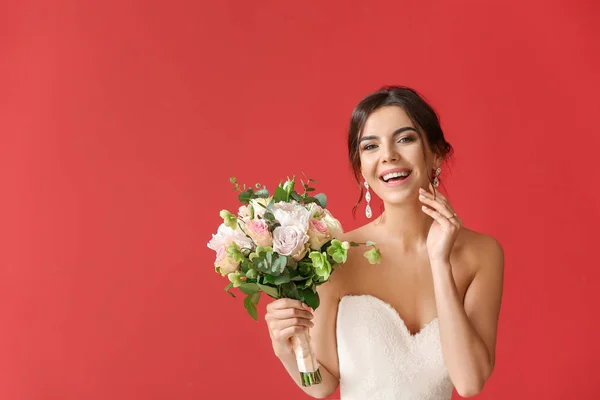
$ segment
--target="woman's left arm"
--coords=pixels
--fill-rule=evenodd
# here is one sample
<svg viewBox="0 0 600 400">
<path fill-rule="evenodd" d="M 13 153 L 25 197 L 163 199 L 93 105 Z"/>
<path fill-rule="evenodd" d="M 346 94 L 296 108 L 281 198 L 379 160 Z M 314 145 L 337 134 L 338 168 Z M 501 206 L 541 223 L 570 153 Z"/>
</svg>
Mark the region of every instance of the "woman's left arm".
<svg viewBox="0 0 600 400">
<path fill-rule="evenodd" d="M 482 235 L 477 238 L 478 243 L 472 243 L 478 263 L 475 274 L 466 292 L 463 304 L 454 280 L 450 260 L 450 254 L 463 222 L 454 211 L 446 198 L 441 194 L 434 195 L 422 189 L 419 198 L 424 203 L 422 210 L 434 219 L 427 238 L 427 244 L 433 278 L 443 357 L 451 379 L 458 393 L 464 398 L 480 393 L 494 368 L 497 330 L 503 287 L 504 254 L 501 246 L 493 237 Z"/>
<path fill-rule="evenodd" d="M 485 264 L 480 265 L 466 292 L 463 305 L 453 277 L 450 262 L 431 261 L 442 349 L 447 369 L 457 391 L 463 398 L 479 394 L 493 370 L 495 362 L 495 352 L 498 322 L 503 285 L 503 249 L 492 237 L 485 237 L 485 249 L 481 249 L 486 256 Z"/>
</svg>

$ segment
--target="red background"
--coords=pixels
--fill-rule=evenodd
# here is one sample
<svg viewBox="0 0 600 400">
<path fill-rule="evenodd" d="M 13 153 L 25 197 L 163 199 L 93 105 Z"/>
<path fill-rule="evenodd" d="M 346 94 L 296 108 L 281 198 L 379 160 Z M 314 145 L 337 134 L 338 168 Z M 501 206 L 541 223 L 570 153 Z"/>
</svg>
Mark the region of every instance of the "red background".
<svg viewBox="0 0 600 400">
<path fill-rule="evenodd" d="M 222 291 L 227 282 L 213 271 L 213 253 L 205 245 L 217 228 L 221 208 L 236 209 L 237 202 L 228 180 L 231 175 L 248 184 L 259 182 L 272 187 L 283 177 L 305 171 L 328 194 L 331 210 L 349 230 L 365 222 L 362 206 L 357 220 L 350 213 L 358 194 L 346 161 L 345 133 L 352 108 L 361 97 L 385 84 L 405 84 L 419 89 L 438 110 L 449 141 L 456 147 L 456 158 L 443 177 L 453 205 L 470 228 L 496 236 L 506 252 L 505 289 L 499 331 L 496 369 L 480 399 L 600 399 L 600 347 L 596 328 L 600 295 L 597 248 L 600 203 L 593 193 L 598 180 L 599 5 L 593 1 L 478 1 L 294 2 L 74 1 L 37 3 L 5 0 L 0 6 L 0 263 L 0 399 L 304 399 L 273 355 L 263 317 L 266 298 L 261 299 L 259 324 L 247 317 L 240 298 L 233 300 Z"/>
</svg>

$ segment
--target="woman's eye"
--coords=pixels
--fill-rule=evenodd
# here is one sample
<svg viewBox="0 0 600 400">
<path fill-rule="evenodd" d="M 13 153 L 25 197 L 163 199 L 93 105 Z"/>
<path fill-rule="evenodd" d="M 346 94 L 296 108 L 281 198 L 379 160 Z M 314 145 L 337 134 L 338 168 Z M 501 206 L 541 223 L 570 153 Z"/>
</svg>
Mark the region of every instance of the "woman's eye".
<svg viewBox="0 0 600 400">
<path fill-rule="evenodd" d="M 370 150 L 376 147 L 376 145 L 372 144 L 370 144 L 365 146 L 364 145 L 363 150 Z"/>
<path fill-rule="evenodd" d="M 403 137 L 397 142 L 400 143 L 404 143 L 413 141 L 413 138 L 409 136 L 405 136 L 407 137 Z"/>
</svg>

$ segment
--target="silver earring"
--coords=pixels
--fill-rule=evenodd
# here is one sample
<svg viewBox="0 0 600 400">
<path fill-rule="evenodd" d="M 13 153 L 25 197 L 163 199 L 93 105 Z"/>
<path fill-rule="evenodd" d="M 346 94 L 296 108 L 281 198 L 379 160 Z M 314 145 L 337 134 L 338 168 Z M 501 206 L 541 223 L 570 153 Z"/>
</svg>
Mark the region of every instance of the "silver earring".
<svg viewBox="0 0 600 400">
<path fill-rule="evenodd" d="M 367 218 L 371 218 L 372 216 L 372 211 L 370 206 L 371 196 L 369 189 L 369 185 L 367 181 L 365 179 L 364 185 L 366 189 L 365 199 L 366 199 L 367 204 L 365 213 Z"/>
<path fill-rule="evenodd" d="M 441 172 L 441 168 L 437 168 L 435 171 L 435 177 L 433 182 L 433 186 L 436 188 L 438 187 L 440 182 L 438 178 Z"/>
</svg>

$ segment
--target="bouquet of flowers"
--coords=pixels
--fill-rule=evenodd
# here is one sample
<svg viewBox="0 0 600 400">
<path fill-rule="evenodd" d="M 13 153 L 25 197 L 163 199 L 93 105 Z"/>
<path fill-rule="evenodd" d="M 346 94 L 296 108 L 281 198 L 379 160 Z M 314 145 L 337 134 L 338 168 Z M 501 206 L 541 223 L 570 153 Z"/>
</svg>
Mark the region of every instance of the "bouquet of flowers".
<svg viewBox="0 0 600 400">
<path fill-rule="evenodd" d="M 382 258 L 374 242 L 358 243 L 338 240 L 343 232 L 341 224 L 326 208 L 326 196 L 322 193 L 310 195 L 316 190 L 309 185 L 317 182 L 313 179 L 302 180 L 303 194 L 298 193 L 295 189 L 295 177 L 279 184 L 272 195 L 264 186 L 257 184 L 253 187 L 240 186 L 233 176 L 230 180 L 239 193 L 238 198 L 242 204 L 236 214 L 223 209 L 219 215 L 224 219 L 217 232 L 208 243 L 208 247 L 216 252 L 215 270 L 230 281 L 224 290 L 234 298 L 231 288 L 237 288 L 246 295 L 244 305 L 250 316 L 257 320 L 257 306 L 262 292 L 275 299 L 286 297 L 302 301 L 312 308 L 317 309 L 319 305 L 317 286 L 326 282 L 336 267 L 346 262 L 348 249 L 352 246 L 366 245 L 372 247 L 363 254 L 371 264 L 379 263 Z M 303 386 L 308 386 L 322 382 L 319 367 L 310 345 L 310 335 L 306 333 L 291 338 Z"/>
</svg>

